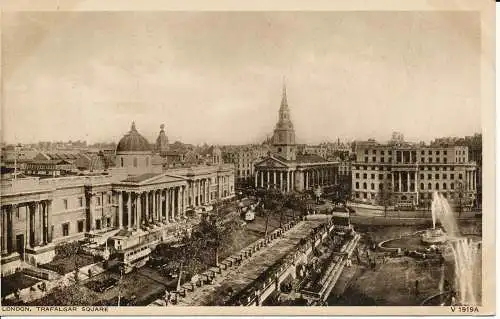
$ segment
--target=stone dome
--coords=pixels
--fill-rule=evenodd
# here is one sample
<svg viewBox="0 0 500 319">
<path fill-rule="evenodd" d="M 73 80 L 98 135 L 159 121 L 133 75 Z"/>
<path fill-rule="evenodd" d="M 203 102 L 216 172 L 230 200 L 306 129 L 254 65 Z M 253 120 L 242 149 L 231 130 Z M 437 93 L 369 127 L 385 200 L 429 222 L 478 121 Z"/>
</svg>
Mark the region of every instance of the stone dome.
<svg viewBox="0 0 500 319">
<path fill-rule="evenodd" d="M 135 123 L 133 122 L 130 130 L 119 142 L 117 146 L 116 153 L 124 152 L 151 152 L 151 146 L 146 138 L 139 134 L 135 126 Z"/>
</svg>

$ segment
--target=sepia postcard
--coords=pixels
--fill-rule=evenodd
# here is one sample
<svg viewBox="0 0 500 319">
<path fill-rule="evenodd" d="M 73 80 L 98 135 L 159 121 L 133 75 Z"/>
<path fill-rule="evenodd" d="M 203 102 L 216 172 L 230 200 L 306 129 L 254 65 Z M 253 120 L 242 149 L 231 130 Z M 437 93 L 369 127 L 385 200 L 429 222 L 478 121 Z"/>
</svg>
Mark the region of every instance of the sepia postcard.
<svg viewBox="0 0 500 319">
<path fill-rule="evenodd" d="M 495 237 L 494 2 L 487 0 L 464 1 L 260 1 L 44 1 L 5 1 L 1 14 L 1 193 L 1 316 L 216 315 L 322 315 L 490 315 L 495 313 Z"/>
</svg>

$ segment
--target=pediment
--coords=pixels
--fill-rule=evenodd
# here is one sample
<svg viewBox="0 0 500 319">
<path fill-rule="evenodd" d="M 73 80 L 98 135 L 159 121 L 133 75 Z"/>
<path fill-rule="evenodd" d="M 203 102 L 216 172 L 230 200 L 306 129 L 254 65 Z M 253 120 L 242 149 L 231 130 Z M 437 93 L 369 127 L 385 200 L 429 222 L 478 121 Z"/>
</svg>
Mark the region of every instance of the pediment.
<svg viewBox="0 0 500 319">
<path fill-rule="evenodd" d="M 267 158 L 260 162 L 256 164 L 256 167 L 269 168 L 285 168 L 289 167 L 286 164 L 286 163 L 280 161 L 272 157 L 268 158 Z"/>
<path fill-rule="evenodd" d="M 149 179 L 141 182 L 141 184 L 165 183 L 174 182 L 185 181 L 186 179 L 180 176 L 168 174 L 162 174 L 157 176 L 156 176 Z"/>
</svg>

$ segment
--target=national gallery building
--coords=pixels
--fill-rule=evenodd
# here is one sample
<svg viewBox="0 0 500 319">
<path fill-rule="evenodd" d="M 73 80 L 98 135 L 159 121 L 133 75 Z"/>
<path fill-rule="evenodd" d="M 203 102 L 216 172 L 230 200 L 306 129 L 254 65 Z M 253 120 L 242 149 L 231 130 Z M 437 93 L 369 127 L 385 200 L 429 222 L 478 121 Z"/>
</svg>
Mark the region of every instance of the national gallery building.
<svg viewBox="0 0 500 319">
<path fill-rule="evenodd" d="M 233 166 L 219 163 L 167 169 L 165 152 L 161 151 L 166 144 L 166 137 L 162 125 L 155 149 L 138 131 L 133 123 L 129 132 L 119 141 L 116 151 L 116 167 L 109 169 L 101 174 L 52 178 L 26 177 L 14 179 L 1 179 L 1 254 L 2 276 L 29 265 L 43 264 L 52 260 L 55 255 L 55 246 L 60 243 L 94 236 L 127 238 L 137 232 L 146 232 L 150 229 L 163 227 L 171 229 L 173 225 L 187 223 L 186 211 L 234 196 L 234 171 Z"/>
</svg>

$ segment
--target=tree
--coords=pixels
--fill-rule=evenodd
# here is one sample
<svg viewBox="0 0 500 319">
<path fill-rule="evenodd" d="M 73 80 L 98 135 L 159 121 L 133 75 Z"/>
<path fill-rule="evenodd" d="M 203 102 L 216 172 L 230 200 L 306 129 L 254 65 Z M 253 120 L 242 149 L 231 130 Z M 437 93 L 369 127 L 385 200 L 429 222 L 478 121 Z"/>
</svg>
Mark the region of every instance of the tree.
<svg viewBox="0 0 500 319">
<path fill-rule="evenodd" d="M 275 212 L 283 208 L 283 194 L 279 190 L 271 188 L 266 191 L 262 199 L 263 207 L 263 211 L 265 215 L 266 220 L 265 225 L 265 238 L 268 234 L 268 227 L 270 215 Z"/>
<path fill-rule="evenodd" d="M 284 207 L 288 208 L 292 210 L 293 217 L 295 220 L 295 214 L 297 210 L 301 215 L 305 213 L 307 209 L 307 203 L 304 197 L 303 197 L 296 193 L 289 193 L 285 195 L 283 202 Z"/>
<path fill-rule="evenodd" d="M 64 243 L 58 244 L 55 248 L 55 253 L 57 257 L 55 258 L 68 258 L 70 261 L 70 263 L 74 263 L 74 278 L 75 282 L 79 281 L 78 273 L 79 275 L 80 267 L 78 257 L 79 252 L 82 244 L 78 240 L 73 242 Z"/>
<path fill-rule="evenodd" d="M 387 207 L 393 204 L 393 192 L 391 182 L 390 184 L 387 180 L 385 181 L 379 185 L 379 192 L 378 194 L 379 204 L 383 206 L 384 208 L 384 216 L 387 217 Z"/>
</svg>

